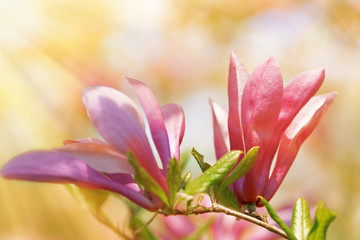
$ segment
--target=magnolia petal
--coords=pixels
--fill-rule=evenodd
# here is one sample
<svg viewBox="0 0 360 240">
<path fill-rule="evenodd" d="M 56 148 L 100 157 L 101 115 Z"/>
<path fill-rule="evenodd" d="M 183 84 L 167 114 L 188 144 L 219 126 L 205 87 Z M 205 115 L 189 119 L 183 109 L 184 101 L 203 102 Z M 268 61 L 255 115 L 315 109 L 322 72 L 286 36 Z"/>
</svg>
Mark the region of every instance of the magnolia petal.
<svg viewBox="0 0 360 240">
<path fill-rule="evenodd" d="M 102 144 L 106 145 L 108 144 L 103 141 L 99 139 L 95 138 L 88 137 L 90 138 L 85 138 L 74 140 L 68 139 L 63 141 L 63 143 L 64 145 L 76 143 L 91 143 Z"/>
<path fill-rule="evenodd" d="M 283 92 L 283 83 L 281 74 L 278 63 L 276 62 L 274 58 L 271 58 L 256 69 L 250 77 L 245 85 L 242 100 L 241 113 L 243 129 L 248 129 L 244 132 L 244 136 L 246 144 L 246 149 L 256 146 L 259 146 L 261 142 L 268 141 L 271 136 L 272 129 L 277 121 L 281 107 Z"/>
<path fill-rule="evenodd" d="M 134 191 L 143 193 L 143 190 L 139 187 L 134 179 L 131 175 L 122 173 L 118 173 L 112 174 L 106 173 L 105 175 L 113 181 L 121 184 L 125 186 L 130 189 L 134 190 Z"/>
<path fill-rule="evenodd" d="M 118 193 L 128 198 L 132 201 L 145 208 L 151 210 L 156 210 L 152 202 L 139 192 L 134 191 L 121 184 L 112 181 L 90 167 L 84 162 L 71 155 L 65 153 L 54 151 L 32 151 L 17 156 L 8 162 L 0 173 L 6 178 L 41 182 L 62 183 L 73 183 L 82 187 L 102 189 Z"/>
<path fill-rule="evenodd" d="M 227 113 L 221 106 L 211 99 L 209 99 L 210 104 L 212 109 L 213 120 L 214 138 L 214 142 L 216 154 L 216 158 L 219 159 L 228 152 L 230 151 L 229 136 L 227 125 L 228 120 L 227 119 Z"/>
<path fill-rule="evenodd" d="M 146 85 L 139 81 L 131 78 L 127 78 L 133 89 L 143 109 L 149 124 L 150 129 L 153 140 L 162 162 L 164 171 L 166 171 L 169 160 L 171 158 L 169 142 L 168 134 L 165 125 L 161 109 L 155 97 L 151 91 Z"/>
<path fill-rule="evenodd" d="M 242 126 L 244 130 L 245 150 L 255 146 L 260 146 L 258 157 L 253 167 L 245 177 L 243 185 L 245 195 L 242 197 L 248 202 L 256 201 L 256 196 L 261 195 L 267 182 L 268 178 L 265 173 L 268 169 L 263 164 L 271 165 L 264 156 L 274 155 L 276 150 L 270 152 L 269 149 L 278 142 L 272 140 L 272 134 L 278 119 L 281 107 L 283 95 L 283 82 L 279 66 L 273 57 L 258 67 L 250 77 L 245 86 L 242 98 L 241 114 L 242 120 Z"/>
<path fill-rule="evenodd" d="M 182 141 L 184 135 L 185 127 L 185 120 L 184 113 L 182 107 L 179 106 L 175 104 L 166 104 L 161 107 L 162 114 L 164 118 L 165 126 L 168 134 L 170 147 L 171 157 L 174 157 L 179 160 L 180 158 L 180 145 Z"/>
<path fill-rule="evenodd" d="M 240 116 L 241 110 L 241 102 L 243 91 L 245 84 L 249 78 L 249 75 L 244 65 L 239 62 L 235 54 L 232 51 L 231 56 L 229 70 L 228 86 L 229 104 L 229 111 L 228 124 L 231 150 L 244 150 L 243 134 L 241 124 L 241 120 Z"/>
<path fill-rule="evenodd" d="M 165 191 L 167 188 L 165 178 L 158 167 L 146 135 L 142 118 L 140 113 L 134 102 L 129 97 L 114 89 L 107 87 L 98 87 L 87 87 L 83 92 L 83 101 L 88 113 L 89 117 L 102 137 L 113 146 L 118 149 L 121 153 L 125 154 L 129 151 L 132 151 L 141 165 L 159 184 Z"/>
<path fill-rule="evenodd" d="M 284 130 L 290 123 L 303 106 L 308 102 L 311 97 L 313 97 L 323 83 L 325 76 L 325 72 L 323 68 L 304 72 L 299 75 L 293 79 L 290 83 L 286 85 L 284 89 L 282 105 L 278 121 L 277 129 L 281 135 Z"/>
<path fill-rule="evenodd" d="M 68 144 L 64 146 L 59 148 L 55 148 L 55 150 L 68 153 L 80 159 L 86 163 L 91 167 L 100 172 L 109 173 L 121 173 L 134 174 L 135 172 L 133 168 L 128 161 L 126 156 L 117 151 L 117 150 L 109 145 L 104 144 L 88 143 L 82 143 L 78 143 Z"/>
<path fill-rule="evenodd" d="M 266 191 L 264 195 L 266 199 L 270 200 L 277 190 L 290 168 L 302 144 L 305 140 L 313 131 L 329 108 L 337 93 L 332 93 L 313 97 L 296 116 L 287 129 L 281 139 L 277 160 Z"/>
<path fill-rule="evenodd" d="M 318 90 L 322 84 L 324 80 L 325 74 L 324 69 L 318 69 L 312 70 L 302 73 L 296 77 L 284 88 L 282 105 L 278 121 L 276 127 L 273 132 L 272 137 L 272 141 L 279 142 L 281 136 L 285 130 L 300 110 Z M 272 161 L 274 157 L 274 153 L 278 150 L 278 146 L 274 144 L 267 148 L 266 154 L 263 167 L 266 171 L 262 172 L 265 176 L 269 176 Z"/>
</svg>

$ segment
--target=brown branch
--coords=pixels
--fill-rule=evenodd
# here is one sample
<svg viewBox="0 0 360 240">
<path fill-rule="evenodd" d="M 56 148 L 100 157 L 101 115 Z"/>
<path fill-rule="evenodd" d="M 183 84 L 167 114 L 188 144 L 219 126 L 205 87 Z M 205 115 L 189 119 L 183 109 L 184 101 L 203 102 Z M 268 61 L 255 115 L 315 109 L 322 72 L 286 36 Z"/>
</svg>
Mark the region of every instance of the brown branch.
<svg viewBox="0 0 360 240">
<path fill-rule="evenodd" d="M 281 229 L 264 221 L 250 215 L 233 210 L 223 206 L 216 203 L 212 203 L 214 204 L 209 208 L 198 208 L 188 212 L 185 210 L 178 210 L 178 209 L 173 213 L 169 215 L 187 215 L 192 214 L 196 215 L 208 213 L 224 213 L 224 214 L 236 217 L 238 219 L 242 219 L 255 224 L 268 230 L 286 239 L 289 239 L 285 232 Z"/>
</svg>

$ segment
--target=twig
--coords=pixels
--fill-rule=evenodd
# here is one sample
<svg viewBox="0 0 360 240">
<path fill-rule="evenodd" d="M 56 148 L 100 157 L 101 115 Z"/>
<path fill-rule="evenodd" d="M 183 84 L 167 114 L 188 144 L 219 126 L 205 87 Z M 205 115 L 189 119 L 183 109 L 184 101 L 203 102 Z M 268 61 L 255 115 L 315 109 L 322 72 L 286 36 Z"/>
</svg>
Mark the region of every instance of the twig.
<svg viewBox="0 0 360 240">
<path fill-rule="evenodd" d="M 134 232 L 135 236 L 136 235 L 147 227 L 148 227 L 151 222 L 155 219 L 158 214 L 158 212 L 156 212 L 152 217 L 152 218 L 148 220 L 145 224 L 136 230 Z"/>
<path fill-rule="evenodd" d="M 242 219 L 255 224 L 268 230 L 286 239 L 289 239 L 285 232 L 279 228 L 266 222 L 265 220 L 261 220 L 257 218 L 244 213 L 238 212 L 223 206 L 216 203 L 212 203 L 214 204 L 209 208 L 200 208 L 192 210 L 189 214 L 186 210 L 177 210 L 170 215 L 182 215 L 193 214 L 195 215 L 209 213 L 222 213 L 236 217 L 238 219 Z"/>
<path fill-rule="evenodd" d="M 129 240 L 133 239 L 123 232 L 118 229 L 111 221 L 107 215 L 106 215 L 104 211 L 100 210 L 100 212 L 93 214 L 99 221 L 110 228 L 115 234 L 124 239 Z"/>
</svg>

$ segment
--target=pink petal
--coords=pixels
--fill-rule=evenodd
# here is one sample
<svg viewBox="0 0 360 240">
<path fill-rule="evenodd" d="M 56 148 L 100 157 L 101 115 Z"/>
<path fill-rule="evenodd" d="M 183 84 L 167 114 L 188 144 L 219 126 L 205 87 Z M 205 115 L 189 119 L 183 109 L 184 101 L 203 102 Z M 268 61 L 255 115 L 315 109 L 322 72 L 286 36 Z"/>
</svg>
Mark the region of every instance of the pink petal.
<svg viewBox="0 0 360 240">
<path fill-rule="evenodd" d="M 269 151 L 272 147 L 278 143 L 271 138 L 275 126 L 279 116 L 283 95 L 283 83 L 281 73 L 278 64 L 273 57 L 256 69 L 249 79 L 245 86 L 242 98 L 242 125 L 244 132 L 245 145 L 246 150 L 256 146 L 260 146 L 258 157 L 253 167 L 245 177 L 243 185 L 245 195 L 243 196 L 246 202 L 254 202 L 257 195 L 261 195 L 268 179 L 266 172 L 270 170 L 271 160 L 276 151 Z"/>
<path fill-rule="evenodd" d="M 272 142 L 279 142 L 281 136 L 285 130 L 300 110 L 318 90 L 322 84 L 324 80 L 325 74 L 324 69 L 318 69 L 305 72 L 299 75 L 295 78 L 284 88 L 282 105 L 281 110 L 279 116 L 278 122 L 272 136 Z M 275 144 L 269 146 L 266 151 L 267 152 L 264 161 L 264 162 L 268 164 L 264 165 L 264 170 L 267 170 L 262 173 L 267 176 L 269 175 L 270 169 L 271 164 L 274 157 L 273 153 L 277 152 L 278 146 Z"/>
<path fill-rule="evenodd" d="M 337 93 L 331 93 L 329 94 L 313 97 L 296 116 L 284 133 L 281 140 L 276 163 L 272 174 L 270 178 L 269 185 L 264 196 L 266 199 L 270 200 L 280 185 L 286 175 L 294 160 L 302 144 L 305 140 L 313 131 L 329 108 Z"/>
<path fill-rule="evenodd" d="M 249 78 L 249 75 L 245 67 L 238 60 L 235 54 L 231 52 L 231 56 L 229 70 L 228 90 L 229 100 L 229 111 L 228 124 L 231 150 L 244 150 L 243 134 L 241 124 L 241 120 L 240 116 L 241 110 L 241 102 L 243 91 L 245 84 Z"/>
<path fill-rule="evenodd" d="M 149 210 L 156 210 L 152 202 L 139 192 L 134 191 L 120 184 L 110 180 L 100 173 L 91 168 L 84 162 L 68 154 L 55 151 L 32 151 L 16 156 L 5 165 L 1 172 L 2 176 L 7 178 L 25 180 L 42 182 L 63 183 L 73 183 L 82 187 L 102 189 L 115 192 L 123 195 L 139 205 Z"/>
<path fill-rule="evenodd" d="M 121 152 L 125 154 L 129 151 L 133 152 L 140 164 L 159 184 L 167 192 L 167 186 L 165 180 L 165 178 L 158 167 L 146 135 L 142 118 L 140 113 L 134 102 L 128 97 L 122 93 L 114 89 L 106 87 L 88 87 L 83 92 L 83 101 L 88 113 L 89 117 L 102 137 L 113 146 L 117 148 Z"/>
<path fill-rule="evenodd" d="M 175 104 L 166 104 L 161 107 L 162 114 L 164 118 L 165 125 L 169 139 L 169 143 L 170 147 L 171 157 L 174 157 L 179 160 L 180 158 L 180 145 L 182 141 L 184 135 L 185 127 L 185 119 L 183 109 L 179 106 Z"/>
<path fill-rule="evenodd" d="M 283 130 L 289 125 L 292 120 L 300 110 L 318 90 L 322 84 L 324 80 L 325 74 L 324 69 L 315 69 L 317 70 L 312 70 L 302 73 L 292 80 L 284 89 L 282 105 L 277 127 L 278 131 L 282 133 Z"/>
<path fill-rule="evenodd" d="M 64 146 L 65 145 L 75 143 L 91 143 L 102 144 L 106 145 L 108 144 L 103 141 L 96 138 L 94 138 L 88 137 L 90 138 L 85 138 L 74 140 L 68 139 L 63 141 Z"/>
<path fill-rule="evenodd" d="M 272 130 L 279 116 L 283 94 L 283 83 L 281 73 L 278 64 L 273 57 L 258 67 L 250 77 L 245 86 L 242 98 L 242 119 L 243 129 L 247 129 L 244 134 L 246 145 L 246 149 L 256 146 L 259 146 L 261 142 L 268 142 L 271 136 Z"/>
<path fill-rule="evenodd" d="M 216 158 L 219 159 L 228 152 L 230 151 L 229 142 L 229 134 L 227 126 L 227 122 L 228 122 L 227 118 L 227 113 L 221 106 L 211 99 L 209 99 L 210 104 L 212 109 L 213 120 L 214 136 L 214 141 L 216 154 Z"/>
<path fill-rule="evenodd" d="M 97 171 L 107 173 L 122 173 L 133 174 L 135 173 L 133 168 L 128 161 L 126 156 L 122 154 L 115 149 L 109 145 L 92 143 L 74 143 L 72 144 L 68 144 L 64 146 L 59 148 L 55 148 L 55 150 L 68 153 L 80 159 L 86 163 Z"/>
<path fill-rule="evenodd" d="M 128 174 L 121 173 L 109 174 L 107 172 L 106 176 L 113 181 L 121 184 L 125 186 L 130 189 L 134 190 L 134 191 L 143 193 L 143 191 L 137 184 L 132 176 Z"/>
<path fill-rule="evenodd" d="M 134 79 L 127 78 L 133 89 L 143 109 L 149 124 L 150 129 L 153 140 L 159 154 L 160 158 L 162 162 L 164 171 L 166 171 L 167 166 L 171 157 L 170 151 L 169 140 L 164 121 L 161 109 L 156 99 L 150 89 L 146 85 L 139 81 Z"/>
</svg>

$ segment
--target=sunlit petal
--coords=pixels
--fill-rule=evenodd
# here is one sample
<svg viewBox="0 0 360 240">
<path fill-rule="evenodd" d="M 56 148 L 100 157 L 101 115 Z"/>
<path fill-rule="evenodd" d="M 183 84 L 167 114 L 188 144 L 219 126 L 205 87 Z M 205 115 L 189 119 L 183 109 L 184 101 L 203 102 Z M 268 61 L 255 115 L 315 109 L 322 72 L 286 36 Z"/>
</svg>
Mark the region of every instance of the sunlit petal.
<svg viewBox="0 0 360 240">
<path fill-rule="evenodd" d="M 175 104 L 166 104 L 161 107 L 161 110 L 163 115 L 166 128 L 168 135 L 170 147 L 171 157 L 176 157 L 174 158 L 180 159 L 180 145 L 182 141 L 184 135 L 185 127 L 185 119 L 183 109 L 179 106 Z"/>
<path fill-rule="evenodd" d="M 270 198 L 272 197 L 280 185 L 290 168 L 302 144 L 313 131 L 319 123 L 333 101 L 337 93 L 329 93 L 331 94 L 321 95 L 312 98 L 300 111 L 296 116 L 287 129 L 281 140 L 276 164 L 270 179 L 269 185 L 266 192 L 265 197 Z"/>
</svg>

